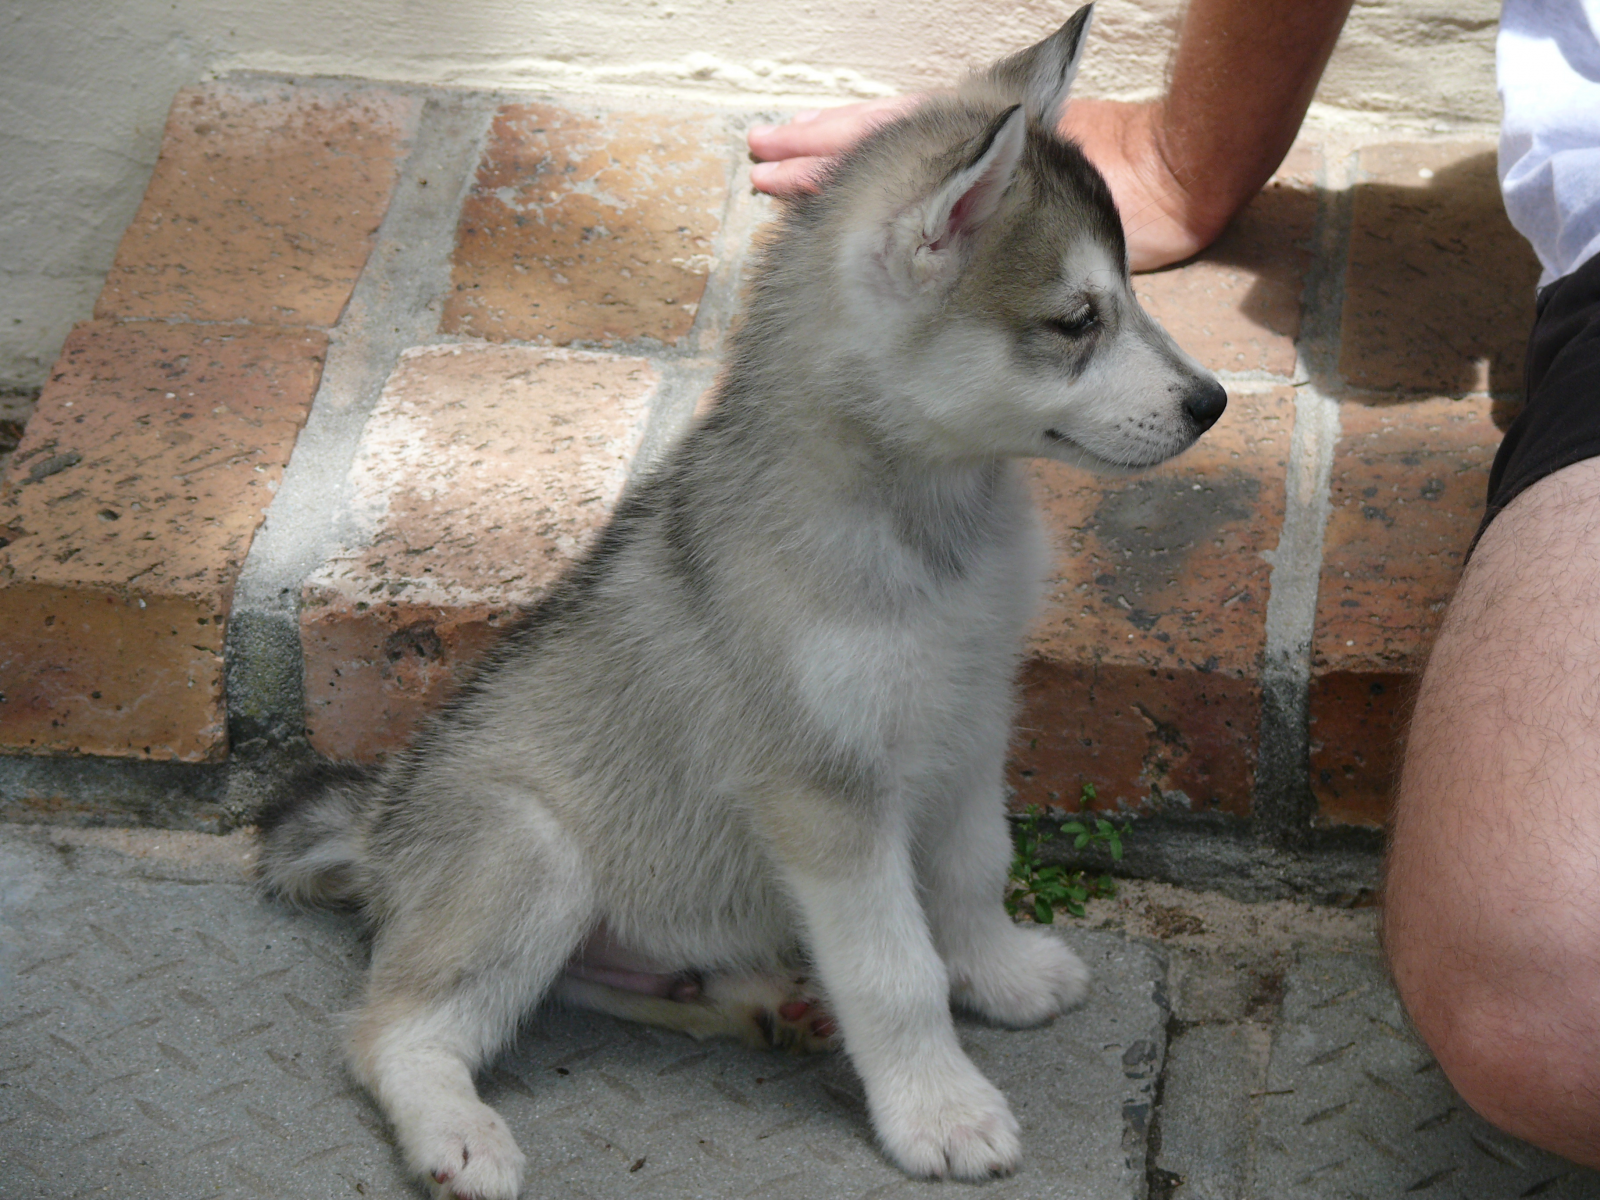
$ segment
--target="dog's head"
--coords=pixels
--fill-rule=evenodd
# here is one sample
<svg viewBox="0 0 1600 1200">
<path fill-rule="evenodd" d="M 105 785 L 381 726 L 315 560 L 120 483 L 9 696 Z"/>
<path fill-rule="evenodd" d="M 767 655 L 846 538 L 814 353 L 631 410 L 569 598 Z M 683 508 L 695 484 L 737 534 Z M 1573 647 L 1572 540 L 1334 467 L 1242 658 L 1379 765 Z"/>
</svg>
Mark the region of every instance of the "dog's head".
<svg viewBox="0 0 1600 1200">
<path fill-rule="evenodd" d="M 1140 307 L 1131 288 L 1121 221 L 1104 180 L 1076 146 L 1055 132 L 1080 58 L 1091 9 L 1086 6 L 1050 37 L 875 133 L 841 165 L 828 191 L 838 318 L 861 363 L 880 363 L 881 387 L 904 398 L 893 417 L 896 435 L 919 442 L 937 454 L 1044 456 L 1104 470 L 1150 466 L 1183 451 L 1222 414 L 1227 398 L 1219 383 L 1180 349 Z"/>
</svg>

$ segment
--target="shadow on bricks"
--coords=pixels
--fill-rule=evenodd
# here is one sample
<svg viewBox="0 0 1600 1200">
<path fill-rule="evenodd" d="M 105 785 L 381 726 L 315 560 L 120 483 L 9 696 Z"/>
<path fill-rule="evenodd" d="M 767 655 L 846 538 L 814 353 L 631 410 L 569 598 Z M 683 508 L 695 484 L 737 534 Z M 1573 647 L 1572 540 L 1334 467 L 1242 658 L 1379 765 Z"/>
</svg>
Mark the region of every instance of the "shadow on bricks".
<svg viewBox="0 0 1600 1200">
<path fill-rule="evenodd" d="M 1134 287 L 1141 302 L 1185 350 L 1214 371 L 1259 373 L 1286 378 L 1294 373 L 1318 212 L 1326 208 L 1330 198 L 1316 186 L 1322 153 L 1316 145 L 1296 145 L 1273 178 L 1212 246 L 1186 263 L 1135 278 Z M 1137 228 L 1137 216 L 1128 223 Z"/>
<path fill-rule="evenodd" d="M 1351 191 L 1352 214 L 1338 370 L 1345 383 L 1355 388 L 1457 395 L 1478 392 L 1513 393 L 1522 387 L 1524 350 L 1531 324 L 1539 265 L 1528 245 L 1505 217 L 1497 180 L 1494 148 L 1488 144 L 1411 144 L 1367 146 L 1359 154 L 1360 178 Z"/>
</svg>

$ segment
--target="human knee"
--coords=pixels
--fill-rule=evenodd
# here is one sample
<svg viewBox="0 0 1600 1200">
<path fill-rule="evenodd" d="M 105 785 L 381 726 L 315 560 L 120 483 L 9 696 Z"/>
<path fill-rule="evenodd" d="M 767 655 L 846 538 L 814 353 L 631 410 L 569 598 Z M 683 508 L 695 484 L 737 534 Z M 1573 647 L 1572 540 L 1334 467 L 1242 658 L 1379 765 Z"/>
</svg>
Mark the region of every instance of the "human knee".
<svg viewBox="0 0 1600 1200">
<path fill-rule="evenodd" d="M 1455 923 L 1456 937 L 1418 936 L 1418 922 L 1387 920 L 1385 943 L 1396 985 L 1416 1029 L 1461 1097 L 1484 1118 L 1518 1137 L 1593 1166 L 1600 1158 L 1600 1026 L 1593 998 L 1600 995 L 1600 943 L 1590 936 L 1565 936 L 1531 911 L 1508 904 L 1498 919 Z"/>
<path fill-rule="evenodd" d="M 1522 1139 L 1590 1165 L 1600 1162 L 1600 1113 L 1596 1112 L 1600 1081 L 1592 1027 L 1582 1034 L 1573 1021 L 1574 1013 L 1567 1006 L 1457 1001 L 1447 997 L 1431 1001 L 1435 1015 L 1446 1009 L 1450 1015 L 1423 1033 L 1445 1074 L 1466 1103 L 1492 1124 Z M 1586 1014 L 1579 1017 L 1585 1027 L 1591 1025 Z"/>
</svg>

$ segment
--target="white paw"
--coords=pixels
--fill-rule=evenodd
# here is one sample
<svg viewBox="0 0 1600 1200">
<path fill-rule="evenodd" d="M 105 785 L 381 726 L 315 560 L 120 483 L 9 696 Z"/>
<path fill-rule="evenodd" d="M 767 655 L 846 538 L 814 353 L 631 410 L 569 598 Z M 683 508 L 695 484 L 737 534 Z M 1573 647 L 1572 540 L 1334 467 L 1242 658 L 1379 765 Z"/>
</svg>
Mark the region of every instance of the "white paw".
<svg viewBox="0 0 1600 1200">
<path fill-rule="evenodd" d="M 516 1200 L 526 1160 L 502 1118 L 489 1106 L 475 1103 L 438 1109 L 428 1115 L 427 1125 L 405 1149 L 413 1168 L 423 1176 L 433 1200 Z"/>
<path fill-rule="evenodd" d="M 1053 934 L 1043 929 L 1009 926 L 1005 935 L 986 945 L 970 964 L 952 965 L 953 998 L 957 1003 L 999 1025 L 1021 1028 L 1044 1023 L 1082 1000 L 1090 977 L 1082 961 Z"/>
<path fill-rule="evenodd" d="M 937 1090 L 930 1086 L 910 1086 L 904 1094 L 889 1098 L 874 1121 L 886 1152 L 906 1173 L 916 1177 L 980 1181 L 1013 1172 L 1022 1160 L 1019 1128 L 1003 1095 L 967 1063 L 964 1079 L 945 1079 Z"/>
</svg>

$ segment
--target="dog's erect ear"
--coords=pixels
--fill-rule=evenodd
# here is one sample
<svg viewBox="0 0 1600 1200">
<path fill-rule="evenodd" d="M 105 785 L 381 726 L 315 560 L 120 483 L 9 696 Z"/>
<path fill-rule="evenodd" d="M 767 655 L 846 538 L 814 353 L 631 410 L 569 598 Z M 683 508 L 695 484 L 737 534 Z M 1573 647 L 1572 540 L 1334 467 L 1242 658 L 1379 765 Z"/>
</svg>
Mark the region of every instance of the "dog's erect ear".
<svg viewBox="0 0 1600 1200">
<path fill-rule="evenodd" d="M 953 247 L 961 239 L 977 231 L 994 214 L 1013 179 L 1025 144 L 1026 114 L 1019 104 L 998 116 L 975 142 L 971 157 L 938 188 L 923 207 L 922 247 L 934 253 Z"/>
<path fill-rule="evenodd" d="M 1050 130 L 1057 128 L 1073 81 L 1076 75 L 1092 17 L 1093 4 L 1081 8 L 1054 34 L 1033 46 L 996 64 L 991 70 L 991 77 L 1024 105 L 1029 119 Z"/>
<path fill-rule="evenodd" d="M 913 203 L 892 217 L 883 231 L 883 240 L 870 253 L 894 290 L 912 294 L 956 278 L 966 260 L 965 248 L 997 211 L 1014 178 L 1025 144 L 1028 117 L 1020 104 L 1013 106 L 991 121 L 982 134 L 972 141 L 962 162 L 919 203 Z"/>
</svg>

